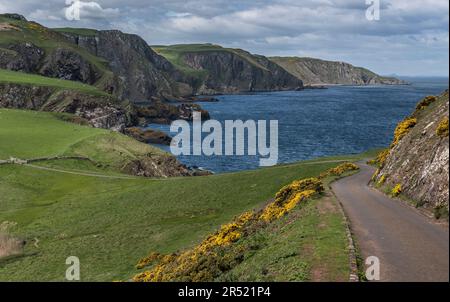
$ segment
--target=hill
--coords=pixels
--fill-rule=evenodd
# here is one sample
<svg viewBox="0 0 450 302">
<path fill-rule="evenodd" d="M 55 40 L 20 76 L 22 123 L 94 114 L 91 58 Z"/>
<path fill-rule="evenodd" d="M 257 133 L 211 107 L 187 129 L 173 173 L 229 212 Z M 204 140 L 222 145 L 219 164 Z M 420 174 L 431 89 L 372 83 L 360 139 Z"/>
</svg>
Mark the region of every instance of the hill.
<svg viewBox="0 0 450 302">
<path fill-rule="evenodd" d="M 379 170 L 374 176 L 374 184 L 388 193 L 409 200 L 416 206 L 432 210 L 437 218 L 443 217 L 448 219 L 449 181 L 449 132 L 448 128 L 449 104 L 448 90 L 439 96 L 428 96 L 418 103 L 415 111 L 398 125 L 395 131 L 394 139 L 389 149 L 379 154 L 378 159 Z"/>
<path fill-rule="evenodd" d="M 196 94 L 231 93 L 254 91 L 291 90 L 301 88 L 303 83 L 263 56 L 257 56 L 238 49 L 228 49 L 211 45 L 182 45 L 155 48 L 158 54 L 139 36 L 115 30 L 98 30 L 82 28 L 63 28 L 51 29 L 14 14 L 2 14 L 0 18 L 0 68 L 42 75 L 48 77 L 82 82 L 96 87 L 120 99 L 141 103 L 150 100 L 154 97 L 161 99 L 178 99 Z"/>
<path fill-rule="evenodd" d="M 67 165 L 77 167 L 86 167 L 95 171 L 104 171 L 110 173 L 120 173 L 153 177 L 164 177 L 189 175 L 189 171 L 176 160 L 173 156 L 161 151 L 157 148 L 137 141 L 120 133 L 113 131 L 88 127 L 66 122 L 71 119 L 71 114 L 52 113 L 20 110 L 0 109 L 0 136 L 2 143 L 0 150 L 0 160 L 7 160 L 11 157 L 41 163 L 48 163 L 55 167 Z"/>
<path fill-rule="evenodd" d="M 121 173 L 123 165 L 138 158 L 143 154 L 161 154 L 161 152 L 115 132 L 76 125 L 61 121 L 59 114 L 31 111 L 0 109 L 0 194 L 2 198 L 0 205 L 0 233 L 21 243 L 16 252 L 0 259 L 0 281 L 22 280 L 63 281 L 65 274 L 65 258 L 75 254 L 81 261 L 83 281 L 98 281 L 127 280 L 140 271 L 135 268 L 137 262 L 150 251 L 170 253 L 194 246 L 221 225 L 246 211 L 263 208 L 279 189 L 294 180 L 314 176 L 347 160 L 356 160 L 361 157 L 353 156 L 324 159 L 237 173 L 188 178 L 172 178 L 164 180 L 131 177 Z M 246 280 L 347 280 L 349 272 L 345 227 L 335 201 L 317 197 L 266 229 L 262 229 L 257 237 L 248 238 L 241 242 L 246 245 L 258 238 L 259 242 L 253 249 L 253 257 L 249 257 L 224 278 Z M 24 159 L 60 156 L 62 157 L 25 164 L 8 164 L 3 161 L 11 156 Z M 244 273 L 248 267 L 253 267 L 254 275 L 249 276 Z M 93 161 L 71 158 L 67 156 L 86 156 Z"/>
<path fill-rule="evenodd" d="M 111 129 L 118 131 L 122 131 L 127 127 L 133 126 L 136 121 L 134 110 L 130 104 L 102 91 L 96 87 L 86 84 L 80 82 L 51 78 L 33 74 L 0 69 L 0 108 L 6 108 L 25 109 L 73 114 L 72 121 L 84 124 L 89 124 L 93 127 Z"/>
<path fill-rule="evenodd" d="M 369 70 L 361 67 L 356 67 L 350 64 L 343 62 L 328 61 L 312 58 L 286 57 L 271 57 L 270 59 L 298 78 L 303 80 L 305 84 L 310 85 L 340 84 L 347 85 L 391 85 L 406 84 L 406 82 L 390 77 L 386 77 L 380 76 Z"/>
<path fill-rule="evenodd" d="M 129 35 L 116 31 L 99 31 L 87 29 L 61 29 L 53 30 L 14 14 L 2 14 L 0 18 L 0 68 L 39 74 L 44 76 L 81 82 L 95 86 L 121 99 L 146 100 L 153 96 L 171 95 L 171 80 L 164 74 L 166 67 L 171 65 L 164 59 L 155 54 L 142 39 L 134 35 Z"/>
<path fill-rule="evenodd" d="M 160 46 L 153 46 L 153 49 L 172 63 L 182 74 L 184 78 L 182 81 L 187 82 L 191 88 L 193 94 L 209 94 L 283 90 L 288 90 L 301 89 L 303 85 L 301 80 L 297 79 L 263 56 L 255 55 L 240 49 L 235 49 L 225 48 L 218 45 L 208 44 L 182 44 L 184 45 Z"/>
<path fill-rule="evenodd" d="M 399 84 L 404 83 L 396 79 L 379 76 L 363 68 L 355 67 L 347 63 L 326 61 L 308 58 L 268 58 L 250 53 L 244 50 L 227 48 L 211 44 L 193 44 L 151 47 L 139 36 L 114 30 L 100 30 L 81 28 L 62 28 L 50 29 L 15 14 L 2 14 L 0 18 L 0 68 L 38 74 L 49 77 L 77 81 L 92 85 L 122 100 L 128 99 L 133 102 L 149 101 L 153 97 L 164 99 L 177 99 L 193 95 L 288 90 L 303 89 L 303 82 L 310 84 Z"/>
</svg>

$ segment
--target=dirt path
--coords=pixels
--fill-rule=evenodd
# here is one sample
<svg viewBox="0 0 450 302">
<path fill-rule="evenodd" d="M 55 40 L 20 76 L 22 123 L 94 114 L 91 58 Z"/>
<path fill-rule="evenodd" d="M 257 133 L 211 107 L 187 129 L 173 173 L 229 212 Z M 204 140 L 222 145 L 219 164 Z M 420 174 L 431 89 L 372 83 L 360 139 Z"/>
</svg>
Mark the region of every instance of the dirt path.
<svg viewBox="0 0 450 302">
<path fill-rule="evenodd" d="M 449 281 L 449 228 L 435 223 L 416 210 L 396 200 L 390 198 L 367 185 L 375 169 L 365 164 L 360 164 L 361 170 L 358 174 L 339 180 L 332 185 L 332 189 L 342 204 L 349 219 L 361 253 L 364 260 L 371 255 L 380 258 L 380 281 Z"/>
<path fill-rule="evenodd" d="M 30 164 L 25 164 L 22 166 L 30 167 L 36 169 L 55 172 L 69 174 L 84 176 L 93 177 L 103 178 L 114 179 L 137 179 L 137 177 L 129 176 L 121 176 L 107 175 L 92 173 L 78 172 L 52 168 L 41 166 L 34 165 Z"/>
<path fill-rule="evenodd" d="M 113 179 L 142 179 L 142 177 L 136 176 L 120 176 L 108 175 L 93 173 L 83 172 L 71 171 L 60 169 L 52 168 L 30 164 L 21 164 L 21 165 L 36 169 L 61 173 L 76 175 L 92 177 L 106 178 Z M 325 161 L 307 162 L 301 165 L 309 165 L 327 163 L 335 163 L 346 162 L 349 160 L 323 160 Z M 12 164 L 9 160 L 0 160 L 0 164 Z M 158 178 L 158 180 L 165 180 L 169 178 Z M 238 172 L 231 172 L 234 173 L 240 173 Z M 156 179 L 154 178 L 147 178 L 150 179 Z"/>
</svg>

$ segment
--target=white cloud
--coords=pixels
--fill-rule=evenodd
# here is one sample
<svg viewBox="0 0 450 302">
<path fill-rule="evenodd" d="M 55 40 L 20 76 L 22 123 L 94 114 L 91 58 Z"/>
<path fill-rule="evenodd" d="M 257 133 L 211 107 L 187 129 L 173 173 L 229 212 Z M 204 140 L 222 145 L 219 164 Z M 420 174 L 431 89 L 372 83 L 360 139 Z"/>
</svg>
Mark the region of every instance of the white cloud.
<svg viewBox="0 0 450 302">
<path fill-rule="evenodd" d="M 184 13 L 179 13 L 171 11 L 170 11 L 166 13 L 166 16 L 170 17 L 177 18 L 187 17 L 192 15 L 191 13 L 183 12 Z"/>
<path fill-rule="evenodd" d="M 17 12 L 50 27 L 72 26 L 77 27 L 91 27 L 101 29 L 118 29 L 128 32 L 139 34 L 151 44 L 165 44 L 207 42 L 221 44 L 225 46 L 245 48 L 255 53 L 270 55 L 307 55 L 337 60 L 348 61 L 355 64 L 369 67 L 380 73 L 413 73 L 448 74 L 448 17 L 449 5 L 448 0 L 382 0 L 381 21 L 373 22 L 366 20 L 365 13 L 367 6 L 364 0 L 256 0 L 249 1 L 235 0 L 97 0 L 83 3 L 80 21 L 70 22 L 64 19 L 64 0 L 22 0 L 1 2 L 0 11 Z"/>
</svg>

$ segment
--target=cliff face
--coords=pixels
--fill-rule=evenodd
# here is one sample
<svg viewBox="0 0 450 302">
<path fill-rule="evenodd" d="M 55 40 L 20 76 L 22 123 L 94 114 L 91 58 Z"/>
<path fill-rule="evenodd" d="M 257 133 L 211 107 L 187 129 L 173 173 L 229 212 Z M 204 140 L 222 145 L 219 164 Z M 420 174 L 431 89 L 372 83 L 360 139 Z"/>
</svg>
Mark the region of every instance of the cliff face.
<svg viewBox="0 0 450 302">
<path fill-rule="evenodd" d="M 390 188 L 398 188 L 402 194 L 415 201 L 418 205 L 434 210 L 437 217 L 448 216 L 449 196 L 449 141 L 448 132 L 449 98 L 448 91 L 437 97 L 428 97 L 418 104 L 416 111 L 409 117 L 399 124 L 396 130 L 394 141 L 389 151 L 385 153 L 380 162 L 381 167 L 374 181 L 380 185 Z"/>
<path fill-rule="evenodd" d="M 294 78 L 266 59 L 262 57 L 258 57 L 254 64 L 233 53 L 229 52 L 210 52 L 208 53 L 188 53 L 183 56 L 185 64 L 194 69 L 199 70 L 206 71 L 207 75 L 194 92 L 196 94 L 236 93 L 241 92 L 264 91 L 286 90 L 299 89 L 303 86 L 301 81 Z"/>
<path fill-rule="evenodd" d="M 303 80 L 305 84 L 310 85 L 336 84 L 351 85 L 391 85 L 406 84 L 406 82 L 393 78 L 380 76 L 364 68 L 354 66 L 344 62 L 336 62 L 310 58 L 284 57 L 272 57 L 271 60 L 282 67 L 290 73 L 298 78 Z"/>
<path fill-rule="evenodd" d="M 20 71 L 30 73 L 34 73 L 50 77 L 81 82 L 89 84 L 94 84 L 100 79 L 102 74 L 100 70 L 91 62 L 72 49 L 61 46 L 50 51 L 46 51 L 42 48 L 28 42 L 19 42 L 6 45 L 4 49 L 0 48 L 0 68 L 16 71 Z"/>
<path fill-rule="evenodd" d="M 173 70 L 173 66 L 164 58 L 156 54 L 147 44 L 143 39 L 136 35 L 127 34 L 114 30 L 107 31 L 95 31 L 95 35 L 85 35 L 65 32 L 64 34 L 71 42 L 88 51 L 92 54 L 107 61 L 111 70 L 120 80 L 113 83 L 102 83 L 105 90 L 108 90 L 123 99 L 128 99 L 138 101 L 149 100 L 152 96 L 163 97 L 171 97 L 177 94 L 173 87 L 176 85 L 169 75 Z"/>
<path fill-rule="evenodd" d="M 294 90 L 303 88 L 303 82 L 296 78 L 263 56 L 256 56 L 242 50 L 223 48 L 217 45 L 203 44 L 195 45 L 188 45 L 160 46 L 154 47 L 156 51 L 167 58 L 170 59 L 179 72 L 177 81 L 187 83 L 192 90 L 192 94 L 209 94 L 232 93 L 260 91 Z"/>
<path fill-rule="evenodd" d="M 111 96 L 94 96 L 80 92 L 68 90 L 59 90 L 51 87 L 22 85 L 9 83 L 0 83 L 0 108 L 9 108 L 35 110 L 65 113 L 70 113 L 80 118 L 80 121 L 84 121 L 94 127 L 122 131 L 125 127 L 130 126 L 135 123 L 133 114 L 127 106 Z"/>
<path fill-rule="evenodd" d="M 106 31 L 75 29 L 50 29 L 34 22 L 29 22 L 24 18 L 5 14 L 0 16 L 0 68 L 38 74 L 49 77 L 77 81 L 96 86 L 105 91 L 121 99 L 128 99 L 132 101 L 143 101 L 148 100 L 152 97 L 172 97 L 177 95 L 177 84 L 171 77 L 172 72 L 176 77 L 176 72 L 171 64 L 164 58 L 156 54 L 143 39 L 135 35 L 126 34 L 116 30 Z"/>
</svg>

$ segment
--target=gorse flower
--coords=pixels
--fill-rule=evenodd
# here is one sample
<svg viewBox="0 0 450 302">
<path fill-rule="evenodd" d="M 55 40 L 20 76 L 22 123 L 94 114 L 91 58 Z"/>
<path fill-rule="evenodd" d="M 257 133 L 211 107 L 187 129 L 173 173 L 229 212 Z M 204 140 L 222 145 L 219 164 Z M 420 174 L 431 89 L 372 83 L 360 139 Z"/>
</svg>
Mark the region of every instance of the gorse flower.
<svg viewBox="0 0 450 302">
<path fill-rule="evenodd" d="M 448 117 L 444 117 L 440 122 L 436 130 L 436 134 L 441 137 L 448 137 L 449 135 L 449 119 Z"/>
<path fill-rule="evenodd" d="M 392 189 L 391 194 L 394 198 L 395 197 L 399 196 L 402 191 L 402 189 L 401 184 L 398 184 Z"/>
<path fill-rule="evenodd" d="M 393 146 L 396 146 L 405 135 L 415 126 L 417 122 L 417 118 L 413 118 L 409 117 L 411 118 L 407 118 L 398 124 L 394 132 L 394 139 L 392 143 Z"/>
<path fill-rule="evenodd" d="M 437 97 L 435 96 L 427 96 L 419 102 L 416 106 L 416 110 L 422 110 L 424 109 L 437 100 Z"/>
<path fill-rule="evenodd" d="M 386 180 L 386 175 L 382 175 L 378 181 L 378 183 L 376 184 L 380 185 L 384 184 L 384 183 Z"/>
<path fill-rule="evenodd" d="M 236 218 L 231 222 L 222 226 L 218 231 L 210 235 L 198 245 L 188 250 L 176 254 L 164 255 L 154 252 L 139 261 L 136 268 L 143 268 L 150 265 L 150 269 L 135 276 L 133 280 L 139 282 L 182 281 L 212 281 L 226 271 L 231 269 L 243 260 L 245 248 L 236 242 L 262 228 L 292 211 L 298 204 L 325 191 L 320 178 L 306 178 L 308 179 L 297 180 L 279 190 L 275 196 L 275 200 L 260 211 L 256 213 L 252 211 L 246 212 Z M 350 163 L 345 163 L 323 173 L 323 176 L 340 175 L 346 171 L 360 169 L 357 165 Z"/>
</svg>

